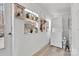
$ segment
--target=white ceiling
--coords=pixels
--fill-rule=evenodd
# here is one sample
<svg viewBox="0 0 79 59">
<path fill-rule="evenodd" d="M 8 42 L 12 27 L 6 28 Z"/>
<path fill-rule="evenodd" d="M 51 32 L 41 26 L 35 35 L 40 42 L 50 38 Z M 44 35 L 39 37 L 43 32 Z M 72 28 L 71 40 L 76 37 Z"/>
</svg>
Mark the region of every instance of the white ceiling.
<svg viewBox="0 0 79 59">
<path fill-rule="evenodd" d="M 68 3 L 43 3 L 45 4 L 40 3 L 42 4 L 38 4 L 46 10 L 54 12 L 61 12 L 70 11 L 70 4 Z"/>
<path fill-rule="evenodd" d="M 71 7 L 71 3 L 27 3 L 25 4 L 21 4 L 23 5 L 27 8 L 41 15 L 46 16 L 52 18 L 54 16 L 52 15 L 59 14 L 70 13 Z"/>
</svg>

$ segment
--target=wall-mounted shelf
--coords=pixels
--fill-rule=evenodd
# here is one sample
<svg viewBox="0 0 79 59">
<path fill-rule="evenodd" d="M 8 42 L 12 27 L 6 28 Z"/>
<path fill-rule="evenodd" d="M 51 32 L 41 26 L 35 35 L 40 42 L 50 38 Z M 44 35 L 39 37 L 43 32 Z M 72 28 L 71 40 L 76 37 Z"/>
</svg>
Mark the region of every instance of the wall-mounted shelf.
<svg viewBox="0 0 79 59">
<path fill-rule="evenodd" d="M 28 21 L 32 23 L 36 23 L 38 21 L 31 20 L 27 18 L 25 18 L 25 21 Z"/>
</svg>

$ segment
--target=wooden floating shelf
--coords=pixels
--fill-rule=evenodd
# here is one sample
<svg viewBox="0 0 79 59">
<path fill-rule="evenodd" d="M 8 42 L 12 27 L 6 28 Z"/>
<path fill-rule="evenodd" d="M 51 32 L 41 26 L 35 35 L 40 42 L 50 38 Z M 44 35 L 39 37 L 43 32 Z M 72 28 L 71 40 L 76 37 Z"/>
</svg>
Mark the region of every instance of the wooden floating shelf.
<svg viewBox="0 0 79 59">
<path fill-rule="evenodd" d="M 25 21 L 30 21 L 28 22 L 36 23 L 38 21 L 30 20 L 32 19 L 25 18 Z"/>
</svg>

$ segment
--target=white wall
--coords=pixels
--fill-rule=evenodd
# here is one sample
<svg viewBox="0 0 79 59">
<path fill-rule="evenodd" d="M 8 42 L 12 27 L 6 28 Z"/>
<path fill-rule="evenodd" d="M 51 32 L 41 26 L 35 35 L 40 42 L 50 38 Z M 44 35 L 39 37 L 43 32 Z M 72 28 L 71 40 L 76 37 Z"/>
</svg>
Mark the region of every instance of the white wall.
<svg viewBox="0 0 79 59">
<path fill-rule="evenodd" d="M 24 21 L 16 18 L 14 24 L 14 29 L 15 27 L 14 31 L 15 35 L 14 33 L 14 43 L 15 41 L 14 46 L 14 55 L 24 55 L 22 56 L 27 55 L 25 56 L 29 55 L 32 55 L 38 51 L 46 45 L 47 45 L 49 41 L 48 38 L 48 34 L 45 32 L 41 33 L 43 32 L 41 32 L 34 34 L 24 34 Z"/>
<path fill-rule="evenodd" d="M 56 17 L 53 19 L 51 26 L 52 25 L 51 40 L 51 45 L 55 45 L 54 46 L 62 48 L 62 16 L 60 15 Z"/>
<path fill-rule="evenodd" d="M 25 41 L 23 42 L 26 42 L 26 47 L 27 45 L 26 49 L 24 49 L 27 53 L 24 54 L 27 55 L 32 55 L 41 49 L 46 45 L 47 45 L 49 41 L 48 38 L 47 33 L 43 32 L 43 33 L 32 34 L 32 35 L 25 34 Z"/>
<path fill-rule="evenodd" d="M 71 54 L 74 55 L 78 55 L 79 57 L 79 4 L 72 4 L 71 12 L 72 18 L 72 50 Z"/>
<path fill-rule="evenodd" d="M 18 52 L 22 52 L 20 50 L 22 49 L 24 51 L 23 49 L 25 48 L 21 48 L 23 43 L 25 42 L 21 42 L 24 40 L 24 31 L 23 33 L 24 29 L 24 22 L 23 21 L 19 19 L 15 19 L 14 22 L 14 49 L 13 53 L 15 53 L 12 55 L 18 55 L 20 53 Z M 24 44 L 23 46 L 25 46 Z"/>
<path fill-rule="evenodd" d="M 69 34 L 68 29 L 68 15 L 63 15 L 63 33 L 64 37 L 68 37 L 68 32 Z"/>
</svg>

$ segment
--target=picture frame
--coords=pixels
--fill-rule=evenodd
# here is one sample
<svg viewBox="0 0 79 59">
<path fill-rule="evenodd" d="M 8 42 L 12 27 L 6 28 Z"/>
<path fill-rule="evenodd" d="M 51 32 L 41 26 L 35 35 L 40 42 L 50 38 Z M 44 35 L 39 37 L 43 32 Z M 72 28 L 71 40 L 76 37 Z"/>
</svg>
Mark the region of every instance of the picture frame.
<svg viewBox="0 0 79 59">
<path fill-rule="evenodd" d="M 24 9 L 26 8 L 21 5 L 16 3 L 14 5 L 15 8 L 14 9 L 15 17 L 22 18 L 22 20 L 25 16 Z"/>
</svg>

